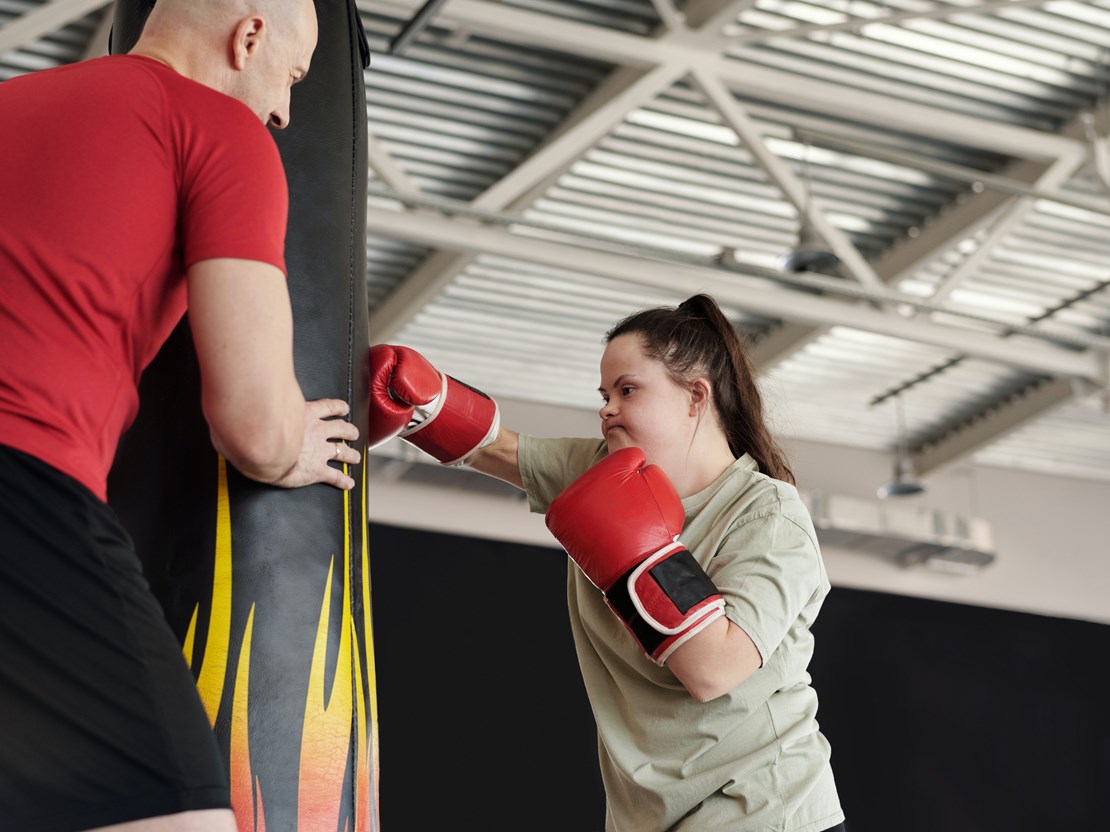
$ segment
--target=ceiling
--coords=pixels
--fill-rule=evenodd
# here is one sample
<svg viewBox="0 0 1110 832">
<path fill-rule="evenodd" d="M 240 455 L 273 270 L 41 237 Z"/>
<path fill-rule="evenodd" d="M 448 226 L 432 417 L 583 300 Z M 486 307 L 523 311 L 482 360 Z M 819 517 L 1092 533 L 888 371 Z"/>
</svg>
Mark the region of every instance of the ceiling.
<svg viewBox="0 0 1110 832">
<path fill-rule="evenodd" d="M 1110 30 L 1110 1 L 729 0 L 449 0 L 437 5 L 406 0 L 358 1 L 373 60 L 365 74 L 369 121 L 368 294 L 372 338 L 418 348 L 443 369 L 499 398 L 596 411 L 597 364 L 606 327 L 635 309 L 711 292 L 752 345 L 773 426 L 782 436 L 869 450 L 908 449 L 922 477 L 959 461 L 1110 482 Z M 0 79 L 105 53 L 113 8 L 102 0 L 0 0 Z M 811 243 L 839 259 L 830 274 L 784 269 L 784 258 Z"/>
</svg>

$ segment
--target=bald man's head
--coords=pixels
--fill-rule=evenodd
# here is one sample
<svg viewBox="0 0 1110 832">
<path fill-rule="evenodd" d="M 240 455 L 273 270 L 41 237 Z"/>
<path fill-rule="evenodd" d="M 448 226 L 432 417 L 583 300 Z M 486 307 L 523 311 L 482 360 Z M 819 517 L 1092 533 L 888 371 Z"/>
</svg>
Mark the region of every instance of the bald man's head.
<svg viewBox="0 0 1110 832">
<path fill-rule="evenodd" d="M 271 18 L 278 24 L 282 20 L 294 20 L 303 6 L 301 0 L 157 0 L 148 19 L 148 24 L 157 26 L 169 23 L 176 26 L 187 25 L 195 31 L 218 28 L 222 28 L 229 21 L 238 20 L 253 13 L 261 14 Z"/>
<path fill-rule="evenodd" d="M 291 86 L 307 74 L 317 39 L 317 19 L 313 0 L 158 0 L 132 53 L 148 55 L 166 63 L 185 76 L 239 99 L 266 123 L 280 129 L 288 124 Z"/>
</svg>

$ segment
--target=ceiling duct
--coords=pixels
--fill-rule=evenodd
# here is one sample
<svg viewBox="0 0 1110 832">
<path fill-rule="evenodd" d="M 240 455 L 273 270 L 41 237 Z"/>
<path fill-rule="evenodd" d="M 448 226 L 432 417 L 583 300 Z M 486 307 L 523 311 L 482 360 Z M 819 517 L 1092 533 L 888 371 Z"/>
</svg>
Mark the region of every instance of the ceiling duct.
<svg viewBox="0 0 1110 832">
<path fill-rule="evenodd" d="M 877 555 L 904 567 L 922 566 L 933 570 L 968 575 L 977 573 L 995 560 L 992 526 L 986 520 L 924 507 L 906 506 L 842 496 L 814 493 L 803 495 L 812 516 L 821 545 Z"/>
</svg>

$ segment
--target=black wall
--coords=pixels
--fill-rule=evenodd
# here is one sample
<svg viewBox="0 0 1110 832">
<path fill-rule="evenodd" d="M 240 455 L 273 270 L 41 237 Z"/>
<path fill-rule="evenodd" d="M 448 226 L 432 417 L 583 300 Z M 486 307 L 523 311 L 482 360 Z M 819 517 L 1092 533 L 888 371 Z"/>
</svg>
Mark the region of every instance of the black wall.
<svg viewBox="0 0 1110 832">
<path fill-rule="evenodd" d="M 833 764 L 852 832 L 993 832 L 1110 829 L 1110 627 L 1091 623 L 834 587 L 814 628 L 817 643 L 811 669 L 821 702 L 819 721 L 833 748 Z"/>
<path fill-rule="evenodd" d="M 566 555 L 559 550 L 413 531 L 370 524 L 371 589 L 379 717 L 381 824 L 385 830 L 428 830 L 477 829 L 486 832 L 601 832 L 604 822 L 604 800 L 598 771 L 595 727 L 580 675 L 566 612 Z"/>
<path fill-rule="evenodd" d="M 811 669 L 821 701 L 819 720 L 833 747 L 833 763 L 850 832 L 1004 832 L 1110 828 L 1110 626 L 834 587 L 814 629 L 818 648 Z M 592 718 L 580 679 L 565 610 L 566 557 L 558 550 L 371 525 L 372 590 L 378 683 L 382 823 L 385 828 L 451 829 L 465 819 L 490 832 L 600 832 L 605 818 Z"/>
</svg>

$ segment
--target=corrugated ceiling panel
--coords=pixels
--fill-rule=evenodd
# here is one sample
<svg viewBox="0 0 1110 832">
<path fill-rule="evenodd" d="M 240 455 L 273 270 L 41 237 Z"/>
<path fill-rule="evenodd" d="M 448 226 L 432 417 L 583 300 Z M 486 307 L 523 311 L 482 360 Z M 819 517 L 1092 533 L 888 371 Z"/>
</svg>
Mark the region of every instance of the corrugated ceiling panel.
<svg viewBox="0 0 1110 832">
<path fill-rule="evenodd" d="M 505 5 L 544 13 L 552 16 L 635 34 L 649 34 L 659 26 L 659 17 L 650 0 L 598 0 L 594 2 L 584 2 L 580 0 L 501 0 Z"/>
<path fill-rule="evenodd" d="M 899 393 L 902 400 L 906 442 L 912 446 L 941 435 L 976 412 L 1033 382 L 1037 377 L 988 362 L 960 357 L 948 350 L 843 327 L 835 327 L 782 362 L 769 373 L 767 382 L 781 399 L 784 410 L 794 413 L 790 434 L 818 441 L 837 441 L 868 448 L 891 447 L 897 435 L 892 394 Z M 923 380 L 903 390 L 908 379 L 917 377 Z M 943 366 L 945 372 L 933 374 L 934 369 Z"/>
<path fill-rule="evenodd" d="M 513 169 L 545 139 L 608 70 L 597 64 L 588 72 L 556 55 L 543 55 L 534 50 L 503 46 L 479 59 L 475 50 L 489 42 L 471 37 L 454 50 L 442 43 L 412 46 L 403 57 L 377 56 L 366 76 L 369 129 L 419 187 L 426 192 L 459 199 L 471 199 Z"/>
<path fill-rule="evenodd" d="M 560 228 L 707 257 L 717 256 L 725 246 L 735 248 L 738 261 L 773 269 L 798 241 L 799 213 L 753 158 L 732 129 L 684 83 L 628 115 L 622 124 L 583 156 L 525 215 Z M 955 182 L 903 165 L 877 161 L 860 152 L 845 152 L 823 144 L 822 137 L 848 137 L 864 146 L 890 149 L 915 143 L 896 132 L 794 111 L 801 125 L 771 117 L 768 106 L 756 102 L 757 128 L 767 149 L 779 157 L 808 188 L 829 222 L 840 229 L 867 256 L 874 256 L 953 202 L 971 183 Z M 955 164 L 976 163 L 992 170 L 1005 163 L 1002 157 L 938 142 L 929 149 L 935 158 Z"/>
<path fill-rule="evenodd" d="M 1052 131 L 1098 101 L 1100 9 L 1086 16 L 1073 2 L 987 15 L 971 11 L 950 16 L 936 3 L 826 4 L 757 0 L 730 29 L 733 56 L 827 82 L 1019 126 Z M 711 258 L 732 247 L 739 262 L 773 269 L 798 241 L 798 213 L 696 89 L 683 82 L 631 113 L 525 211 L 527 219 L 550 229 L 519 229 L 530 236 L 608 238 L 626 250 L 671 251 L 676 258 Z M 401 332 L 399 339 L 442 358 L 492 393 L 593 408 L 600 333 L 634 306 L 678 302 L 636 286 L 484 257 L 471 266 Z M 836 327 L 779 365 L 763 379 L 771 410 L 789 435 L 874 448 L 890 447 L 896 439 L 890 399 L 873 406 L 870 401 L 902 387 L 910 441 L 934 439 L 1035 381 L 1038 377 L 948 351 Z M 900 159 L 916 157 L 987 174 L 1005 171 L 1014 160 L 978 149 L 741 96 L 736 100 L 752 116 L 766 145 L 808 186 L 827 217 L 870 259 L 914 234 L 973 191 L 970 178 L 939 175 Z M 389 124 L 381 138 L 428 192 L 467 199 L 519 160 L 528 136 L 537 136 L 552 103 L 543 97 L 521 101 L 471 83 L 465 95 L 440 76 L 430 80 L 437 94 L 422 93 L 410 66 L 389 66 L 376 116 Z M 985 264 L 952 289 L 950 302 L 1000 323 L 994 325 L 947 315 L 933 318 L 972 330 L 1004 332 L 1007 324 L 1025 324 L 1062 305 L 1052 323 L 1098 333 L 1107 321 L 1096 273 L 1107 254 L 1107 236 L 1073 211 L 1039 206 Z M 648 33 L 659 23 L 648 2 L 632 13 L 627 3 L 520 3 L 514 5 L 605 27 Z M 927 297 L 964 263 L 975 240 L 958 240 L 902 284 L 912 295 Z M 414 118 L 413 96 L 462 124 L 447 138 L 412 139 L 437 123 Z M 849 19 L 912 13 L 923 16 L 859 30 Z M 1098 198 L 1101 184 L 1089 173 L 1068 186 L 1078 193 Z M 487 147 L 481 160 L 460 172 L 457 160 L 471 157 L 472 141 Z M 511 75 L 518 84 L 536 83 L 529 67 Z M 770 322 L 751 318 L 741 324 L 761 332 Z M 1048 257 L 1059 265 L 1048 277 L 1041 273 Z M 433 35 L 424 48 L 442 47 L 443 35 Z M 806 25 L 842 27 L 806 34 Z"/>
<path fill-rule="evenodd" d="M 598 368 L 605 332 L 621 317 L 640 307 L 680 303 L 686 295 L 645 289 L 635 283 L 484 255 L 457 277 L 448 288 L 400 331 L 393 341 L 418 349 L 490 394 L 592 409 L 599 407 Z M 760 322 L 726 306 L 725 312 L 739 327 L 758 326 Z"/>
<path fill-rule="evenodd" d="M 835 4 L 789 0 L 757 0 L 729 29 L 733 57 L 796 74 L 902 100 L 1037 129 L 1053 131 L 1099 95 L 1096 79 L 1110 22 L 1110 12 L 1102 4 L 1060 0 L 1007 9 L 970 2 L 942 4 L 905 0 Z M 883 16 L 904 15 L 895 26 L 882 21 Z"/>
<path fill-rule="evenodd" d="M 975 454 L 974 460 L 978 463 L 1110 482 L 1110 401 L 1092 396 L 1062 407 L 1003 438 Z"/>
<path fill-rule="evenodd" d="M 1109 98 L 1110 0 L 1018 2 L 1005 7 L 974 2 L 754 0 L 725 28 L 731 57 L 810 79 L 937 109 L 1019 127 L 1054 131 Z M 798 240 L 798 213 L 694 87 L 683 82 L 636 110 L 554 181 L 526 214 L 550 229 L 518 228 L 518 233 L 547 237 L 600 236 L 652 256 L 667 248 L 676 259 L 711 258 L 731 247 L 740 263 L 773 269 Z M 406 20 L 361 9 L 374 60 L 365 74 L 370 131 L 415 185 L 431 195 L 469 201 L 512 171 L 552 134 L 613 69 L 608 65 L 477 32 L 432 25 L 399 57 L 386 50 Z M 492 394 L 596 410 L 597 362 L 605 329 L 635 307 L 678 302 L 684 297 L 584 273 L 483 256 L 474 260 L 393 339 L 415 347 Z M 968 228 L 902 281 L 902 289 L 921 299 L 936 294 L 997 324 L 933 313 L 933 320 L 983 333 L 1032 322 L 1089 336 L 1110 336 L 1108 174 L 1089 165 L 1066 184 L 1068 198 L 1106 206 L 1091 210 L 1047 200 L 1030 201 L 1023 214 Z M 949 351 L 835 326 L 778 364 L 762 379 L 770 413 L 784 435 L 872 448 L 891 448 L 896 438 L 892 399 L 871 403 L 900 389 L 910 443 L 934 441 L 1037 381 L 1037 376 Z M 970 178 L 932 173 L 927 162 L 940 162 L 974 172 L 1005 173 L 1014 160 L 976 148 L 920 137 L 889 125 L 812 112 L 740 94 L 736 101 L 753 119 L 769 150 L 809 186 L 827 218 L 873 260 L 910 239 L 974 191 Z M 1102 479 L 1110 478 L 1110 409 L 1090 396 L 1057 407 L 974 454 L 977 462 Z M 651 0 L 505 0 L 505 5 L 645 38 L 663 29 Z M 80 59 L 104 9 L 0 58 L 0 79 Z M 376 236 L 366 239 L 371 311 L 428 257 L 429 249 Z M 0 0 L 0 26 L 45 4 L 23 0 Z M 729 308 L 730 317 L 746 332 L 767 332 L 775 323 Z"/>
<path fill-rule="evenodd" d="M 106 10 L 99 9 L 61 28 L 22 46 L 18 49 L 0 55 L 0 81 L 31 72 L 72 63 L 82 58 L 94 32 Z M 48 4 L 48 0 L 37 2 L 30 0 L 0 0 L 0 29 L 18 18 Z"/>
<path fill-rule="evenodd" d="M 502 178 L 538 147 L 610 70 L 607 65 L 471 34 L 459 37 L 433 25 L 399 56 L 387 55 L 388 45 L 407 21 L 361 12 L 373 58 L 365 74 L 369 131 L 422 192 L 452 199 L 470 200 Z M 427 248 L 376 238 L 371 228 L 368 243 L 368 294 L 373 310 L 428 254 Z M 372 171 L 369 184 L 382 187 Z"/>
</svg>

